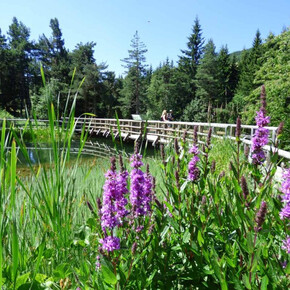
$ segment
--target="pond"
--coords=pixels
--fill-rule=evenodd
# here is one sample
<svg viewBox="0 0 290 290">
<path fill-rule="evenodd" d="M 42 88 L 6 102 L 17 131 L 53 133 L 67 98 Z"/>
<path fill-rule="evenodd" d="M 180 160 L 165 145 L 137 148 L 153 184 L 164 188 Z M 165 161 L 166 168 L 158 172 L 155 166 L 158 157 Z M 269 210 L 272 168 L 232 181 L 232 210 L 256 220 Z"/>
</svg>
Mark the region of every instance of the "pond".
<svg viewBox="0 0 290 290">
<path fill-rule="evenodd" d="M 123 156 L 128 157 L 134 152 L 134 142 L 123 142 L 122 145 L 118 142 L 113 143 L 111 139 L 107 138 L 100 138 L 91 138 L 86 142 L 81 155 L 82 162 L 88 162 L 92 161 L 96 158 L 103 158 L 108 159 L 112 156 L 118 156 L 121 152 Z M 33 165 L 40 164 L 48 164 L 53 162 L 53 151 L 52 147 L 50 143 L 39 143 L 36 149 L 33 143 L 27 143 L 26 146 L 28 154 L 29 161 L 18 148 L 18 167 L 25 167 L 29 166 L 29 163 Z M 155 158 L 157 156 L 159 156 L 157 148 L 150 145 L 146 148 L 143 146 L 141 149 L 141 153 L 147 157 Z M 79 140 L 76 139 L 71 143 L 70 158 L 72 162 L 75 158 L 76 159 L 79 148 Z"/>
</svg>

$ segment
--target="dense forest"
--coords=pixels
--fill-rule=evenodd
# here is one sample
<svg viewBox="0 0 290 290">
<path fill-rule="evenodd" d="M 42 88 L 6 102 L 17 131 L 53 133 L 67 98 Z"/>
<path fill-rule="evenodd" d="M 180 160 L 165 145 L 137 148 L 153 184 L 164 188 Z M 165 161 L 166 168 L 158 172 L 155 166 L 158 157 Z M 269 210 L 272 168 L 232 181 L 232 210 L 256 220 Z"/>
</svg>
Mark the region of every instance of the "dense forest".
<svg viewBox="0 0 290 290">
<path fill-rule="evenodd" d="M 124 77 L 116 77 L 115 73 L 108 70 L 106 63 L 97 63 L 94 57 L 95 42 L 80 43 L 70 52 L 66 47 L 58 19 L 54 18 L 50 20 L 51 36 L 41 35 L 37 41 L 30 40 L 30 28 L 14 17 L 6 35 L 0 30 L 0 110 L 15 117 L 24 117 L 34 111 L 39 118 L 46 118 L 46 97 L 48 89 L 54 101 L 58 102 L 60 115 L 69 97 L 79 89 L 78 97 L 77 116 L 87 111 L 99 117 L 114 117 L 116 111 L 121 118 L 127 118 L 133 113 L 138 113 L 147 119 L 159 119 L 163 109 L 172 109 L 176 120 L 212 122 L 234 122 L 239 114 L 244 123 L 253 124 L 255 113 L 259 106 L 259 93 L 261 84 L 265 84 L 268 102 L 268 109 L 271 116 L 271 125 L 278 125 L 281 121 L 285 121 L 285 131 L 289 137 L 290 123 L 289 117 L 290 109 L 290 30 L 286 29 L 279 35 L 270 34 L 264 41 L 258 30 L 253 38 L 252 48 L 240 52 L 230 54 L 226 45 L 217 50 L 212 39 L 205 41 L 199 19 L 195 19 L 192 29 L 184 48 L 180 50 L 179 60 L 176 64 L 167 58 L 155 69 L 146 64 L 146 46 L 141 40 L 138 32 L 134 33 L 128 52 L 128 57 L 121 60 L 126 73 Z M 46 88 L 43 87 L 40 70 L 42 64 L 46 80 Z M 74 74 L 74 83 L 70 82 Z M 79 90 L 80 83 L 84 79 L 82 85 Z"/>
</svg>

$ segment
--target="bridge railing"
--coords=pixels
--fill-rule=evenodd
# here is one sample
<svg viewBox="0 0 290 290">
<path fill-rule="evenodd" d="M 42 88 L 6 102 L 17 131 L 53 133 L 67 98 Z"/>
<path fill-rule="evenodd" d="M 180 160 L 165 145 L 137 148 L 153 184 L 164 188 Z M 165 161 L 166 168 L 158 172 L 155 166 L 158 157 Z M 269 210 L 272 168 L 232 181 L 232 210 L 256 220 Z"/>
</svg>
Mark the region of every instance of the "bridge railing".
<svg viewBox="0 0 290 290">
<path fill-rule="evenodd" d="M 185 130 L 187 133 L 187 138 L 189 141 L 193 140 L 194 127 L 198 126 L 199 143 L 204 143 L 210 127 L 212 128 L 212 136 L 215 138 L 222 138 L 226 137 L 231 139 L 235 139 L 235 132 L 236 124 L 211 123 L 191 122 L 166 122 L 154 120 L 140 121 L 129 119 L 108 119 L 89 117 L 82 118 L 76 118 L 76 131 L 80 132 L 83 126 L 92 134 L 105 136 L 108 137 L 111 133 L 117 138 L 121 133 L 121 138 L 137 140 L 142 136 L 146 142 L 152 142 L 154 145 L 158 143 L 170 143 L 176 138 L 182 138 Z M 241 125 L 241 139 L 244 144 L 251 145 L 251 140 L 257 127 L 258 126 L 246 125 Z M 12 124 L 16 127 L 23 129 L 27 120 L 25 119 L 6 119 L 8 123 Z M 273 150 L 278 150 L 279 157 L 280 156 L 290 160 L 290 152 L 283 150 L 274 148 L 270 146 L 265 146 L 264 149 L 268 151 Z M 275 143 L 277 127 L 266 127 L 269 131 L 269 138 Z M 38 126 L 48 126 L 48 120 L 37 120 Z M 35 120 L 31 119 L 32 124 L 36 122 Z M 65 122 L 68 120 L 64 119 L 60 122 Z"/>
<path fill-rule="evenodd" d="M 80 124 L 85 124 L 86 129 L 90 131 L 90 133 L 98 135 L 108 136 L 113 133 L 116 138 L 120 132 L 123 139 L 129 138 L 135 140 L 142 137 L 148 142 L 152 142 L 154 145 L 158 143 L 167 143 L 171 142 L 176 138 L 183 138 L 184 131 L 188 132 L 186 137 L 189 141 L 193 140 L 194 127 L 198 126 L 199 143 L 204 143 L 210 127 L 212 128 L 212 137 L 217 138 L 225 138 L 235 139 L 235 134 L 236 124 L 211 123 L 191 122 L 166 122 L 154 120 L 143 121 L 139 121 L 128 119 L 107 119 L 93 118 L 79 118 L 77 119 Z M 241 125 L 241 139 L 244 144 L 251 145 L 251 140 L 257 127 L 252 125 Z M 290 152 L 283 150 L 274 148 L 270 146 L 265 146 L 264 149 L 268 151 L 273 150 L 277 150 L 279 155 L 280 156 L 290 160 Z M 266 127 L 269 131 L 269 137 L 272 141 L 273 144 L 276 139 L 276 135 L 277 127 Z"/>
</svg>

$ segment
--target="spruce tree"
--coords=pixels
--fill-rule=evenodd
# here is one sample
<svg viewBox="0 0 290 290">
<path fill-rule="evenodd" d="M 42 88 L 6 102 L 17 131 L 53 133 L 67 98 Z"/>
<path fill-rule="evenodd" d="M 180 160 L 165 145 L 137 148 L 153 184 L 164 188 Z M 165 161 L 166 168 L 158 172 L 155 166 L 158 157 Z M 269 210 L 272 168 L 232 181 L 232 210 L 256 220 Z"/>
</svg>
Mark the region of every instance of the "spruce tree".
<svg viewBox="0 0 290 290">
<path fill-rule="evenodd" d="M 197 70 L 199 64 L 203 53 L 204 38 L 202 36 L 202 30 L 199 21 L 198 17 L 195 18 L 194 24 L 192 28 L 192 32 L 188 39 L 187 45 L 187 49 L 181 51 L 183 55 L 179 57 L 179 68 L 181 72 L 185 73 L 185 81 L 189 82 L 190 88 L 187 99 L 183 100 L 187 103 L 195 96 L 196 90 L 196 82 L 195 82 Z"/>
<path fill-rule="evenodd" d="M 217 55 L 215 50 L 215 46 L 213 40 L 209 40 L 205 47 L 204 51 L 204 55 L 199 66 L 197 70 L 196 79 L 197 88 L 195 101 L 201 101 L 207 103 L 207 120 L 208 122 L 212 121 L 213 117 L 212 115 L 213 111 L 213 107 L 218 103 L 219 98 L 218 81 L 219 81 L 218 76 L 218 66 Z"/>
<path fill-rule="evenodd" d="M 248 96 L 251 92 L 251 91 L 257 87 L 254 83 L 255 73 L 259 68 L 261 64 L 261 60 L 260 59 L 263 53 L 262 46 L 262 41 L 260 32 L 257 30 L 253 43 L 252 48 L 249 50 L 245 50 L 243 51 L 241 60 L 240 65 L 240 77 L 238 85 L 238 94 L 244 96 Z"/>
<path fill-rule="evenodd" d="M 128 50 L 129 54 L 129 57 L 122 60 L 125 64 L 126 72 L 127 74 L 124 80 L 124 86 L 121 92 L 121 101 L 123 108 L 123 113 L 124 117 L 129 117 L 133 113 L 139 114 L 144 110 L 144 106 L 146 94 L 146 90 L 144 81 L 146 74 L 146 69 L 145 60 L 146 62 L 145 54 L 147 51 L 145 44 L 141 41 L 137 30 L 131 41 L 131 49 Z"/>
</svg>

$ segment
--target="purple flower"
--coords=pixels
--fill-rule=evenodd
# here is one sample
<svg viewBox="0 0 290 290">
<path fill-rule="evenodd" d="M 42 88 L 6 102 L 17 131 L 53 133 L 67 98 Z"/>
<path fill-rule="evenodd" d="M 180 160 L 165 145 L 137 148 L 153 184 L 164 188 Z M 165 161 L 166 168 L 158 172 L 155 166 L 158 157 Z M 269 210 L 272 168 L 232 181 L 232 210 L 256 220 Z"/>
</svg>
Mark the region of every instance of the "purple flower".
<svg viewBox="0 0 290 290">
<path fill-rule="evenodd" d="M 290 219 L 290 167 L 283 172 L 282 179 L 283 180 L 281 186 L 281 192 L 284 193 L 282 200 L 285 204 L 280 213 L 280 217 L 282 220 L 285 219 Z M 286 250 L 287 253 L 290 254 L 290 236 L 288 236 L 286 240 L 283 241 L 282 249 Z"/>
<path fill-rule="evenodd" d="M 290 203 L 290 168 L 289 168 L 285 170 L 282 176 L 283 181 L 281 185 L 281 189 L 280 189 L 284 194 L 282 201 Z"/>
<path fill-rule="evenodd" d="M 133 209 L 133 216 L 139 216 L 148 215 L 151 210 L 151 203 L 153 194 L 152 190 L 153 186 L 153 181 L 152 177 L 149 172 L 149 169 L 145 174 L 140 168 L 143 164 L 142 159 L 142 155 L 138 154 L 134 154 L 130 160 L 132 161 L 131 165 L 133 168 L 130 175 L 131 179 L 130 194 L 130 201 L 132 205 Z"/>
<path fill-rule="evenodd" d="M 115 201 L 117 193 L 117 175 L 116 171 L 108 170 L 106 174 L 105 175 L 106 179 L 105 183 L 103 187 L 104 192 L 103 193 L 103 200 L 101 212 L 101 224 L 103 229 L 107 228 L 111 229 L 118 225 L 118 221 L 117 217 L 115 213 Z"/>
<path fill-rule="evenodd" d="M 102 244 L 102 250 L 107 250 L 109 252 L 120 249 L 120 239 L 116 237 L 109 236 L 103 239 L 100 239 L 100 243 Z"/>
<path fill-rule="evenodd" d="M 283 180 L 281 186 L 280 190 L 284 195 L 282 196 L 282 200 L 285 204 L 280 213 L 280 215 L 281 219 L 288 218 L 286 219 L 290 219 L 290 167 L 283 172 L 282 179 Z"/>
<path fill-rule="evenodd" d="M 196 155 L 200 154 L 199 153 L 199 150 L 197 145 L 194 144 L 189 150 L 189 153 Z"/>
<path fill-rule="evenodd" d="M 265 154 L 263 151 L 262 147 L 268 144 L 268 140 L 269 130 L 265 128 L 264 127 L 268 125 L 270 122 L 270 117 L 266 116 L 266 112 L 265 107 L 266 107 L 265 94 L 265 90 L 263 86 L 262 89 L 261 100 L 262 106 L 259 111 L 256 112 L 257 114 L 255 118 L 258 128 L 255 132 L 254 136 L 252 139 L 251 151 L 252 163 L 256 165 L 260 165 L 264 162 L 265 158 Z"/>
<path fill-rule="evenodd" d="M 117 178 L 117 183 L 116 187 L 117 187 L 115 200 L 116 198 L 115 204 L 116 216 L 119 220 L 120 223 L 122 223 L 122 219 L 128 214 L 128 212 L 125 207 L 128 203 L 128 201 L 126 197 L 125 196 L 128 192 L 127 185 L 128 173 L 125 169 L 124 171 L 118 173 Z"/>
<path fill-rule="evenodd" d="M 256 216 L 255 220 L 257 225 L 255 228 L 256 233 L 257 232 L 261 231 L 263 223 L 264 223 L 266 217 L 267 209 L 267 203 L 263 201 L 262 202 L 260 208 L 257 213 Z"/>
<path fill-rule="evenodd" d="M 197 156 L 199 153 L 198 147 L 195 145 L 193 145 L 189 152 L 190 153 L 194 154 L 193 158 L 192 158 L 188 164 L 188 180 L 192 181 L 196 181 L 199 177 L 200 173 L 200 171 L 197 166 L 198 160 L 199 162 L 199 157 Z"/>
<path fill-rule="evenodd" d="M 141 167 L 142 165 L 143 167 L 142 156 L 142 155 L 138 153 L 136 153 L 132 155 L 130 159 L 131 163 L 132 162 L 130 165 L 132 166 L 130 167 L 136 168 L 136 169 Z"/>
<path fill-rule="evenodd" d="M 98 256 L 97 254 L 95 266 L 96 266 L 96 271 L 99 271 L 101 267 L 100 258 L 99 254 Z"/>
<path fill-rule="evenodd" d="M 289 235 L 286 239 L 286 240 L 283 241 L 283 244 L 281 248 L 287 252 L 289 255 L 290 253 L 290 237 Z"/>
<path fill-rule="evenodd" d="M 288 203 L 281 209 L 280 213 L 280 217 L 282 220 L 286 218 L 286 219 L 290 219 L 290 203 Z"/>
</svg>

